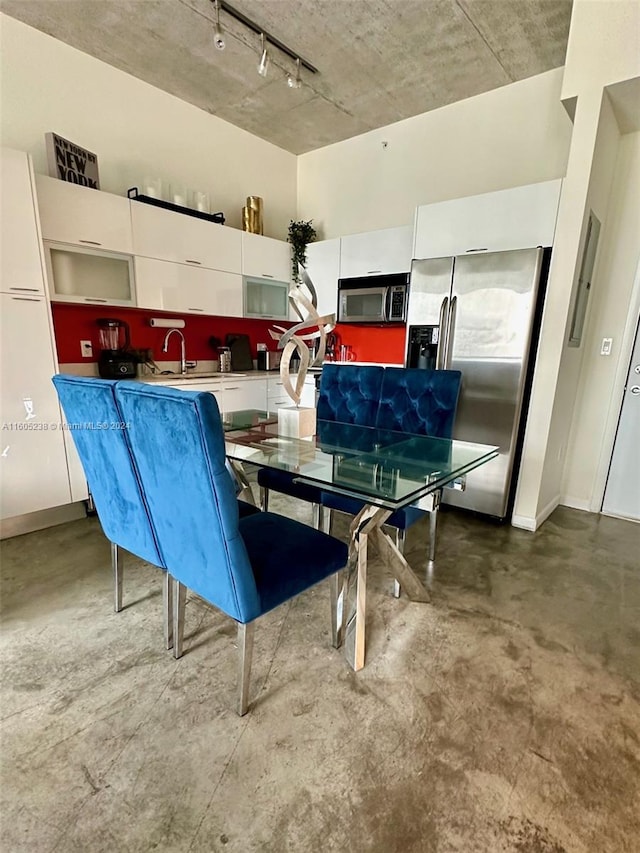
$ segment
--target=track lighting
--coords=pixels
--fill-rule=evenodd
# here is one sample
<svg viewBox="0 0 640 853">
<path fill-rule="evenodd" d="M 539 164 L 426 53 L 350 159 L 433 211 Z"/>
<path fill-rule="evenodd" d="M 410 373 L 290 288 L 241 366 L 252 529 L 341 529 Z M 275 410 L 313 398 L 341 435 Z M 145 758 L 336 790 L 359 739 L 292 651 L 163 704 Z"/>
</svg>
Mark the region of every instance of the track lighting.
<svg viewBox="0 0 640 853">
<path fill-rule="evenodd" d="M 267 77 L 271 56 L 270 50 L 275 49 L 291 59 L 295 64 L 295 72 L 291 71 L 286 77 L 288 87 L 292 89 L 298 89 L 302 87 L 301 69 L 303 66 L 308 74 L 316 74 L 318 70 L 307 60 L 267 31 L 259 24 L 252 20 L 225 0 L 210 0 L 214 7 L 213 32 L 215 48 L 220 51 L 225 50 L 227 37 L 232 38 L 248 47 L 248 42 L 234 30 L 223 29 L 220 20 L 221 10 L 226 17 L 238 22 L 260 37 L 261 41 L 260 59 L 257 68 L 258 74 L 263 77 Z M 278 52 L 276 56 L 276 64 L 279 69 L 286 70 L 286 66 L 279 64 L 280 57 Z"/>
<path fill-rule="evenodd" d="M 261 43 L 262 51 L 260 61 L 257 67 L 258 73 L 261 77 L 267 77 L 269 62 L 269 56 L 266 42 L 264 33 L 261 33 Z"/>
<path fill-rule="evenodd" d="M 219 0 L 215 0 L 216 22 L 214 28 L 214 43 L 216 48 L 221 51 L 225 49 L 226 45 L 223 32 L 220 23 L 220 5 Z"/>
<path fill-rule="evenodd" d="M 302 82 L 300 74 L 300 68 L 301 62 L 300 58 L 296 58 L 296 72 L 294 77 L 292 73 L 289 73 L 287 80 L 287 84 L 290 88 L 294 89 L 298 89 L 302 87 Z"/>
</svg>

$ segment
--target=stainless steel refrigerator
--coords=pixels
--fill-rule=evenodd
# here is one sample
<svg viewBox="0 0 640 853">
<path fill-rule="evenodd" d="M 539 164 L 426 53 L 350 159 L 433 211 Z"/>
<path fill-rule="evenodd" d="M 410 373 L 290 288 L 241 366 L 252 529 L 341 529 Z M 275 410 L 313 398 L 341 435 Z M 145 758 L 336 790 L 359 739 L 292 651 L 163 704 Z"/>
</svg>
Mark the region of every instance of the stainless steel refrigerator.
<svg viewBox="0 0 640 853">
<path fill-rule="evenodd" d="M 536 344 L 542 292 L 548 268 L 550 250 L 530 249 L 465 255 L 454 257 L 412 261 L 407 326 L 407 366 L 456 369 L 462 371 L 462 383 L 453 437 L 462 440 L 498 445 L 500 449 L 498 457 L 467 476 L 465 491 L 444 490 L 443 502 L 504 519 L 510 515 L 523 433 L 523 423 L 531 376 L 531 365 Z"/>
</svg>

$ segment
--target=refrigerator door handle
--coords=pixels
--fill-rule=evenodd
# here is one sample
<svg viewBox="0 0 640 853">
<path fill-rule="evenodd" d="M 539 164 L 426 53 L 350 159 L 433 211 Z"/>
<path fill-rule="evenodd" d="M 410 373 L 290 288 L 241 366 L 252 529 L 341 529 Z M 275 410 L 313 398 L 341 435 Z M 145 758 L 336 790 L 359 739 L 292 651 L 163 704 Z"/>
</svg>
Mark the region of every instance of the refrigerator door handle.
<svg viewBox="0 0 640 853">
<path fill-rule="evenodd" d="M 447 315 L 448 303 L 449 302 L 448 297 L 444 297 L 441 306 L 439 320 L 439 336 L 436 357 L 436 369 L 442 369 L 444 366 L 446 347 L 446 333 L 445 324 Z"/>
<path fill-rule="evenodd" d="M 451 300 L 451 304 L 448 321 L 446 339 L 446 347 L 443 366 L 445 369 L 449 369 L 451 364 L 451 356 L 453 345 L 453 341 L 455 329 L 458 296 L 453 296 Z"/>
</svg>

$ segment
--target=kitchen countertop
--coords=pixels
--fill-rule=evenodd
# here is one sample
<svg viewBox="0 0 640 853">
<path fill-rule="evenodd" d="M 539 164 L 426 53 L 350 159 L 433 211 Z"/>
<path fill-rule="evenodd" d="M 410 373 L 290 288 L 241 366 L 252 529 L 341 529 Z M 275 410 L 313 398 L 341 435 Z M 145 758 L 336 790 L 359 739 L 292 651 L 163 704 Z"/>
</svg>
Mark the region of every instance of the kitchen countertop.
<svg viewBox="0 0 640 853">
<path fill-rule="evenodd" d="M 200 381 L 222 381 L 226 379 L 261 379 L 280 376 L 279 371 L 266 371 L 252 370 L 252 371 L 220 373 L 222 372 L 193 372 L 185 375 L 178 373 L 172 373 L 150 374 L 137 377 L 137 381 L 156 383 L 163 382 L 186 382 L 188 383 Z"/>
</svg>

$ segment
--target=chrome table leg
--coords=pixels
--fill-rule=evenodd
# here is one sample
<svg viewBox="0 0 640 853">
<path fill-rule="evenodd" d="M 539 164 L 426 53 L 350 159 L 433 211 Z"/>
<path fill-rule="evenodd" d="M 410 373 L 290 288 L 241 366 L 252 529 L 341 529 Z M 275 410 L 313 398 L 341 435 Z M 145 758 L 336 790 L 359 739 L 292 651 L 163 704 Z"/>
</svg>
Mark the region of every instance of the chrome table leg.
<svg viewBox="0 0 640 853">
<path fill-rule="evenodd" d="M 332 646 L 339 649 L 344 639 L 346 620 L 346 570 L 332 574 L 329 580 L 330 586 L 331 630 Z"/>
<path fill-rule="evenodd" d="M 401 530 L 400 528 L 396 528 L 396 546 L 399 552 L 403 555 L 405 546 L 406 534 L 406 530 Z M 394 598 L 400 598 L 401 592 L 401 587 L 399 581 L 394 578 Z"/>
<path fill-rule="evenodd" d="M 255 500 L 252 489 L 241 462 L 236 460 L 233 460 L 226 458 L 240 487 L 240 491 L 237 493 L 237 497 L 255 506 Z"/>
<path fill-rule="evenodd" d="M 375 539 L 381 556 L 388 564 L 393 574 L 412 601 L 430 602 L 430 595 L 423 583 L 413 571 L 397 546 L 381 528 L 391 514 L 390 510 L 367 504 L 354 519 L 351 526 L 350 566 L 354 556 L 357 557 L 355 604 L 351 604 L 345 635 L 345 648 L 347 659 L 352 668 L 357 671 L 364 666 L 365 656 L 366 577 L 367 573 L 367 548 L 369 535 Z"/>
</svg>

